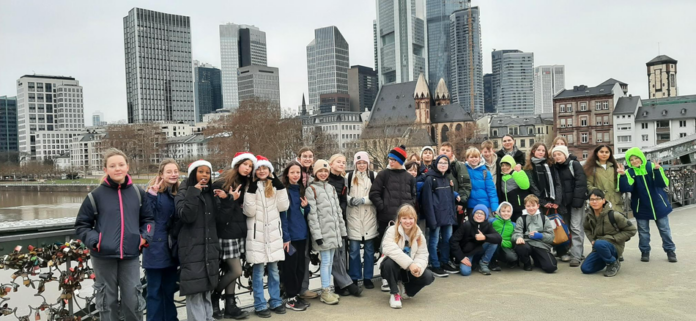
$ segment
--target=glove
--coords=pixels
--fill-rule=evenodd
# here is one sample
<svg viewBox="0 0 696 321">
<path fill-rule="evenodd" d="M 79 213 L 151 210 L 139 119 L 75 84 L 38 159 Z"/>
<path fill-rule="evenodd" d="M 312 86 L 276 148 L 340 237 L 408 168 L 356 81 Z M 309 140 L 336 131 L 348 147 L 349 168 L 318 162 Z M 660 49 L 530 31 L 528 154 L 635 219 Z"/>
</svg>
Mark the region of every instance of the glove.
<svg viewBox="0 0 696 321">
<path fill-rule="evenodd" d="M 320 245 L 319 246 L 323 245 L 323 239 L 318 239 L 314 241 L 318 244 L 316 245 Z"/>
<path fill-rule="evenodd" d="M 256 181 L 252 181 L 254 182 L 250 182 L 249 186 L 247 190 L 247 194 L 248 193 L 254 194 L 257 191 L 258 187 L 258 185 Z"/>
<path fill-rule="evenodd" d="M 365 198 L 360 198 L 360 205 L 361 205 L 365 204 Z"/>
<path fill-rule="evenodd" d="M 537 240 L 538 240 L 542 239 L 543 235 L 541 233 L 537 232 L 536 234 L 535 232 L 533 236 L 530 236 L 530 239 Z"/>
<path fill-rule="evenodd" d="M 275 188 L 276 190 L 280 190 L 285 189 L 285 186 L 278 177 L 274 174 L 273 175 L 272 184 Z"/>
<path fill-rule="evenodd" d="M 363 203 L 363 202 L 361 198 L 352 198 L 350 202 L 350 205 L 353 206 L 358 206 Z"/>
</svg>

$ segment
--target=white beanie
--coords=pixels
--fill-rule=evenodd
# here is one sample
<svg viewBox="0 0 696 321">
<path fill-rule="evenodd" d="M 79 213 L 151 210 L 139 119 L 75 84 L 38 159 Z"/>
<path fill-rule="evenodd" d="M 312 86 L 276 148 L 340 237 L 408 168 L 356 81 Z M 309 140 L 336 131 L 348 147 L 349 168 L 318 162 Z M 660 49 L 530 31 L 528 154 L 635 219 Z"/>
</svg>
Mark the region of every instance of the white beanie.
<svg viewBox="0 0 696 321">
<path fill-rule="evenodd" d="M 560 146 L 555 146 L 552 150 L 552 154 L 551 154 L 553 157 L 553 153 L 558 151 L 559 152 L 563 153 L 565 156 L 567 160 L 569 156 L 569 152 L 567 147 L 563 145 L 558 145 Z"/>
<path fill-rule="evenodd" d="M 430 150 L 431 151 L 433 155 L 433 159 L 434 159 L 436 155 L 434 149 L 430 146 L 424 146 L 421 151 L 419 156 L 420 156 L 421 160 L 422 160 L 424 151 L 426 150 Z"/>
<path fill-rule="evenodd" d="M 188 175 L 190 176 L 193 170 L 201 166 L 205 166 L 209 167 L 211 174 L 211 176 L 213 171 L 211 163 L 207 161 L 200 159 L 202 160 L 198 160 L 191 163 L 188 168 Z"/>
<path fill-rule="evenodd" d="M 253 164 L 252 163 L 252 168 L 256 168 L 257 159 L 252 153 L 248 152 L 240 152 L 236 153 L 231 163 L 231 168 L 234 168 L 236 164 L 237 164 L 246 160 L 251 160 Z"/>
<path fill-rule="evenodd" d="M 366 161 L 368 166 L 370 165 L 370 161 L 369 154 L 365 151 L 358 151 L 354 156 L 354 164 L 357 165 L 357 162 L 360 161 Z"/>
</svg>

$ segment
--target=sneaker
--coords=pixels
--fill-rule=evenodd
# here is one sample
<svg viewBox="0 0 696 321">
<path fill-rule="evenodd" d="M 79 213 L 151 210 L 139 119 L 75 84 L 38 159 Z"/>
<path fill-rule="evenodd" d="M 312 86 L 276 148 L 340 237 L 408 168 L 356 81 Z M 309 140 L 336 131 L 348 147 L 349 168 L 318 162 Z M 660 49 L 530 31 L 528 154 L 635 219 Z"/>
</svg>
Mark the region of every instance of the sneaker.
<svg viewBox="0 0 696 321">
<path fill-rule="evenodd" d="M 402 308 L 401 296 L 398 294 L 392 294 L 391 293 L 389 302 L 391 308 L 398 309 Z"/>
<path fill-rule="evenodd" d="M 532 271 L 532 264 L 530 261 L 529 263 L 525 263 L 523 269 L 526 271 Z"/>
<path fill-rule="evenodd" d="M 491 262 L 488 266 L 490 270 L 490 271 L 494 271 L 498 272 L 499 271 L 503 271 L 497 262 Z"/>
<path fill-rule="evenodd" d="M 389 292 L 390 290 L 390 288 L 386 279 L 382 279 L 382 283 L 381 288 L 380 288 L 382 292 Z"/>
<path fill-rule="evenodd" d="M 296 298 L 298 302 L 300 302 L 308 308 L 312 305 L 311 304 L 300 296 L 297 296 Z"/>
<path fill-rule="evenodd" d="M 363 281 L 363 285 L 365 289 L 374 289 L 374 285 L 371 279 L 366 279 Z"/>
<path fill-rule="evenodd" d="M 561 256 L 561 261 L 563 262 L 567 262 L 571 261 L 571 256 L 567 254 Z"/>
<path fill-rule="evenodd" d="M 309 290 L 306 291 L 300 295 L 301 298 L 306 299 L 315 299 L 319 297 L 319 296 L 316 292 Z"/>
<path fill-rule="evenodd" d="M 256 315 L 261 318 L 270 318 L 271 316 L 271 311 L 268 309 L 263 309 L 265 310 L 255 311 L 255 313 Z"/>
<path fill-rule="evenodd" d="M 398 285 L 399 290 L 399 294 L 402 300 L 410 299 L 410 297 L 406 292 L 405 287 L 403 283 L 404 282 L 399 282 Z"/>
<path fill-rule="evenodd" d="M 288 299 L 285 305 L 286 308 L 295 311 L 305 311 L 308 307 L 302 303 L 301 299 L 299 299 L 295 297 Z"/>
<path fill-rule="evenodd" d="M 486 275 L 491 275 L 491 272 L 489 268 L 487 263 L 481 262 L 478 270 L 481 274 Z"/>
<path fill-rule="evenodd" d="M 619 259 L 620 262 L 623 262 L 624 261 L 624 257 L 622 256 L 620 256 Z"/>
<path fill-rule="evenodd" d="M 277 314 L 285 314 L 286 312 L 286 306 L 282 304 L 274 308 L 269 309 Z"/>
<path fill-rule="evenodd" d="M 434 276 L 442 278 L 450 276 L 449 275 L 444 269 L 440 268 L 432 267 L 430 269 Z"/>
<path fill-rule="evenodd" d="M 677 261 L 676 253 L 673 251 L 669 251 L 667 252 L 668 260 L 671 263 L 676 263 Z"/>
<path fill-rule="evenodd" d="M 321 302 L 322 302 L 329 305 L 334 305 L 339 303 L 339 298 L 335 297 L 333 292 L 331 288 L 324 288 L 320 297 Z"/>
<path fill-rule="evenodd" d="M 604 275 L 606 277 L 611 277 L 615 276 L 618 272 L 621 266 L 621 264 L 619 260 L 616 260 L 612 263 L 607 265 Z"/>
<path fill-rule="evenodd" d="M 642 262 L 649 262 L 649 256 L 650 256 L 649 252 L 642 252 L 641 259 Z"/>
<path fill-rule="evenodd" d="M 580 260 L 574 258 L 570 260 L 570 267 L 579 267 L 580 265 Z"/>
<path fill-rule="evenodd" d="M 456 268 L 452 262 L 447 262 L 446 264 L 442 264 L 442 267 L 445 272 L 451 274 L 455 274 L 459 273 L 459 269 L 457 267 Z"/>
</svg>

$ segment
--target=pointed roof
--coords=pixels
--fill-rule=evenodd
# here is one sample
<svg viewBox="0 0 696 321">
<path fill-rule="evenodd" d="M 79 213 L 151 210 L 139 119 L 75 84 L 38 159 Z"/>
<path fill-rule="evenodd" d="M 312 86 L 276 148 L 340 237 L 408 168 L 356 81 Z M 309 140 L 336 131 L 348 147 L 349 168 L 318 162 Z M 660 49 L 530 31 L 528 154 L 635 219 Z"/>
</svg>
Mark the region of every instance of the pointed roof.
<svg viewBox="0 0 696 321">
<path fill-rule="evenodd" d="M 613 78 L 609 78 L 609 79 L 598 85 L 599 86 L 609 85 L 613 85 L 615 83 L 619 83 L 621 85 L 627 85 L 627 84 L 621 81 L 617 80 Z"/>
<path fill-rule="evenodd" d="M 306 107 L 306 105 L 305 96 L 303 92 L 302 99 L 302 105 L 300 106 L 305 107 Z"/>
<path fill-rule="evenodd" d="M 418 99 L 419 98 L 429 98 L 430 96 L 429 88 L 426 80 L 423 73 L 421 73 L 418 78 L 415 89 L 414 94 L 414 98 Z"/>
<path fill-rule="evenodd" d="M 438 83 L 435 94 L 435 98 L 436 100 L 441 99 L 449 99 L 450 95 L 444 80 L 445 79 L 441 78 Z"/>
<path fill-rule="evenodd" d="M 647 62 L 646 64 L 647 66 L 651 66 L 656 65 L 667 63 L 677 63 L 677 60 L 665 55 L 660 55 Z"/>
</svg>

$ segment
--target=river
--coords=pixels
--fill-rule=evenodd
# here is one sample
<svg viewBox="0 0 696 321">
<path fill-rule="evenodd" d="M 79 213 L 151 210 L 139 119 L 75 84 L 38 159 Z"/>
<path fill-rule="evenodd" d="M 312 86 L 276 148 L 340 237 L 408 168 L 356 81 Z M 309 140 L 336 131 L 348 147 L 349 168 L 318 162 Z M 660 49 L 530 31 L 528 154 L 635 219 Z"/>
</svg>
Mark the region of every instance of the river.
<svg viewBox="0 0 696 321">
<path fill-rule="evenodd" d="M 0 192 L 0 222 L 43 219 L 70 217 L 75 217 L 80 207 L 86 196 L 85 192 L 40 192 L 10 191 L 4 190 Z"/>
</svg>

